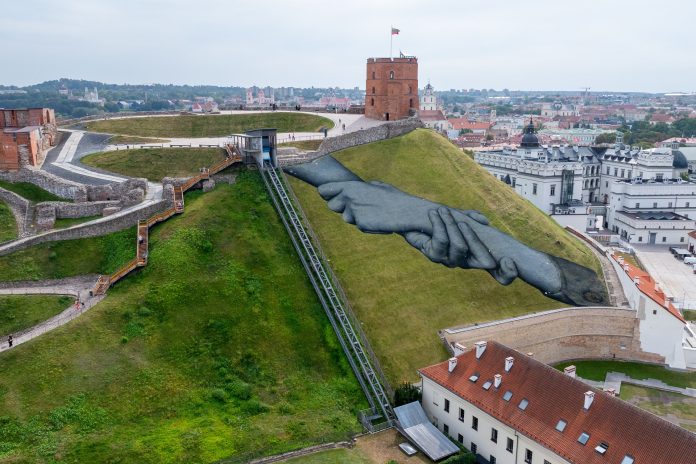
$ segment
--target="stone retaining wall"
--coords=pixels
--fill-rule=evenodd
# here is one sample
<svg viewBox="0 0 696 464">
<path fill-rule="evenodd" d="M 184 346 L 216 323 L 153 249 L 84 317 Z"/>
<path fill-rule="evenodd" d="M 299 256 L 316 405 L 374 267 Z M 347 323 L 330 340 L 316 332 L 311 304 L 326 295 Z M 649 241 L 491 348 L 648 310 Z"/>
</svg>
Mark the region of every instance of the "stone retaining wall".
<svg viewBox="0 0 696 464">
<path fill-rule="evenodd" d="M 634 311 L 626 308 L 567 308 L 489 323 L 461 328 L 445 329 L 439 333 L 449 348 L 456 342 L 470 348 L 478 340 L 494 340 L 524 353 L 533 353 L 534 358 L 542 362 L 550 364 L 576 359 L 596 358 L 601 359 L 620 359 L 664 364 L 665 360 L 661 355 L 642 351 L 640 343 L 639 322 Z"/>
<path fill-rule="evenodd" d="M 64 179 L 39 169 L 24 168 L 17 171 L 7 172 L 0 172 L 0 179 L 10 182 L 27 182 L 35 185 L 57 196 L 79 202 L 87 201 L 87 186 Z"/>
<path fill-rule="evenodd" d="M 27 213 L 30 207 L 30 202 L 22 197 L 12 192 L 2 188 L 0 188 L 0 199 L 7 204 L 14 215 L 18 231 L 18 238 L 27 235 L 26 226 L 26 219 Z"/>
<path fill-rule="evenodd" d="M 334 137 L 325 138 L 317 151 L 304 153 L 295 151 L 278 151 L 278 163 L 282 166 L 306 162 L 337 151 L 356 146 L 393 138 L 410 132 L 416 129 L 426 127 L 419 119 L 411 118 L 392 122 Z"/>
<path fill-rule="evenodd" d="M 145 207 L 134 210 L 117 217 L 110 217 L 101 219 L 95 222 L 74 226 L 66 229 L 56 230 L 33 236 L 23 240 L 19 240 L 9 243 L 4 246 L 0 246 L 0 256 L 6 255 L 25 248 L 41 243 L 52 241 L 68 240 L 100 236 L 119 231 L 137 224 L 139 220 L 143 220 L 166 209 L 171 206 L 171 200 L 162 200 Z"/>
<path fill-rule="evenodd" d="M 73 276 L 60 279 L 50 279 L 38 281 L 0 281 L 0 289 L 23 288 L 59 287 L 73 287 L 77 289 L 92 287 L 100 275 L 96 274 L 86 274 L 88 275 Z"/>
</svg>

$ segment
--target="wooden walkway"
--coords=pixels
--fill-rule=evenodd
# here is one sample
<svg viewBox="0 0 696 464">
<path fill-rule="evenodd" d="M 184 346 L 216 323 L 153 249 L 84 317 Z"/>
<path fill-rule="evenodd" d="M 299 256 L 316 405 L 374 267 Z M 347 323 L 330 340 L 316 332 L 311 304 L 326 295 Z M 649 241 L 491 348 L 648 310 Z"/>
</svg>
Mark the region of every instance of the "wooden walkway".
<svg viewBox="0 0 696 464">
<path fill-rule="evenodd" d="M 200 173 L 188 179 L 185 183 L 174 187 L 173 198 L 173 206 L 145 220 L 139 220 L 136 247 L 136 257 L 127 263 L 111 275 L 101 275 L 92 291 L 93 295 L 104 295 L 111 286 L 134 270 L 147 265 L 149 248 L 149 229 L 157 223 L 165 221 L 171 217 L 184 212 L 184 193 L 201 182 L 209 179 L 213 175 L 236 163 L 243 162 L 242 154 L 237 145 L 229 145 L 225 146 L 226 154 L 225 159 L 208 168 L 201 168 Z"/>
</svg>

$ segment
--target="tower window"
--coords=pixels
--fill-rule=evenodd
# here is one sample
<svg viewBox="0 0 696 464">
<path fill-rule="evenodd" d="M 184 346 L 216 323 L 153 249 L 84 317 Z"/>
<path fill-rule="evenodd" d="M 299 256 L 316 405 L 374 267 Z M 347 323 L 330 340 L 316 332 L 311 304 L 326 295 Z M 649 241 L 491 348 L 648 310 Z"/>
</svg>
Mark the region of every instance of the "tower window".
<svg viewBox="0 0 696 464">
<path fill-rule="evenodd" d="M 376 93 L 375 88 L 373 85 L 372 90 L 372 94 L 375 94 Z"/>
<path fill-rule="evenodd" d="M 372 75 L 372 79 L 375 79 L 375 73 L 373 70 Z"/>
<path fill-rule="evenodd" d="M 412 108 L 413 106 L 413 99 L 411 99 L 413 98 L 409 99 L 409 107 Z"/>
<path fill-rule="evenodd" d="M 394 71 L 390 71 L 389 78 L 390 79 L 392 79 L 393 81 L 395 74 L 394 76 Z"/>
<path fill-rule="evenodd" d="M 374 98 L 372 98 L 371 101 L 371 106 L 374 106 Z"/>
<path fill-rule="evenodd" d="M 410 85 L 408 88 L 408 93 L 411 94 L 412 94 L 412 88 Z"/>
</svg>

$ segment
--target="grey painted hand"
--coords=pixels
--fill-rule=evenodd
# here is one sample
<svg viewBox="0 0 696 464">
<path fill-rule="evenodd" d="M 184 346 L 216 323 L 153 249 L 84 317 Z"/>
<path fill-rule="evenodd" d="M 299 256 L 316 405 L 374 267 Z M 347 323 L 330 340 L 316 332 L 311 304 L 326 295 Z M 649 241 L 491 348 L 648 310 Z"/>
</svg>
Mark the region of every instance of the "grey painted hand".
<svg viewBox="0 0 696 464">
<path fill-rule="evenodd" d="M 344 220 L 351 224 L 355 224 L 361 231 L 371 233 L 399 233 L 414 232 L 431 233 L 432 229 L 431 223 L 428 219 L 430 210 L 436 211 L 441 205 L 406 193 L 391 185 L 378 182 L 347 181 L 343 182 L 332 182 L 320 185 L 318 189 L 321 196 L 328 201 L 329 209 L 342 214 Z M 469 218 L 481 224 L 488 225 L 488 220 L 480 212 L 471 210 L 458 211 L 458 218 Z"/>
</svg>

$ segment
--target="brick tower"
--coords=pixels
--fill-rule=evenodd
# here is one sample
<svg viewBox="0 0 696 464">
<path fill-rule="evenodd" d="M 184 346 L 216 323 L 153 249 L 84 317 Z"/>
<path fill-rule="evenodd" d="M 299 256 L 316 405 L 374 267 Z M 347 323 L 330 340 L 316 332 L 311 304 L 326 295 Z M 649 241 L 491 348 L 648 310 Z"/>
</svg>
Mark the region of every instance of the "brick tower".
<svg viewBox="0 0 696 464">
<path fill-rule="evenodd" d="M 384 120 L 396 120 L 408 117 L 412 111 L 417 111 L 419 106 L 418 89 L 418 65 L 416 57 L 407 57 L 403 55 L 399 58 L 368 58 L 367 64 L 365 116 L 373 119 Z"/>
</svg>

